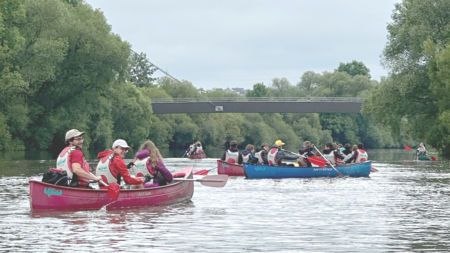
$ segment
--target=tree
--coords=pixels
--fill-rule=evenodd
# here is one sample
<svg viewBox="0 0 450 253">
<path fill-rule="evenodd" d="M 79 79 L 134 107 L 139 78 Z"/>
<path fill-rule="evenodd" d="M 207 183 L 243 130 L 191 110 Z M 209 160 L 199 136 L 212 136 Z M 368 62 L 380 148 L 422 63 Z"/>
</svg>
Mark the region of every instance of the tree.
<svg viewBox="0 0 450 253">
<path fill-rule="evenodd" d="M 246 97 L 269 97 L 271 93 L 270 94 L 270 89 L 267 88 L 264 84 L 265 83 L 258 83 L 253 85 L 253 90 L 251 90 L 246 93 Z"/>
<path fill-rule="evenodd" d="M 158 78 L 152 78 L 153 73 L 158 69 L 152 64 L 151 64 L 147 58 L 145 53 L 140 53 L 132 52 L 130 58 L 130 75 L 131 73 L 130 81 L 136 85 L 136 87 L 150 87 L 154 86 L 153 82 L 155 82 Z"/>
<path fill-rule="evenodd" d="M 350 63 L 340 63 L 338 68 L 334 71 L 345 72 L 352 76 L 353 77 L 357 75 L 361 75 L 366 76 L 370 79 L 370 77 L 371 79 L 369 67 L 368 69 L 363 62 L 359 62 L 355 60 L 354 60 Z"/>
</svg>

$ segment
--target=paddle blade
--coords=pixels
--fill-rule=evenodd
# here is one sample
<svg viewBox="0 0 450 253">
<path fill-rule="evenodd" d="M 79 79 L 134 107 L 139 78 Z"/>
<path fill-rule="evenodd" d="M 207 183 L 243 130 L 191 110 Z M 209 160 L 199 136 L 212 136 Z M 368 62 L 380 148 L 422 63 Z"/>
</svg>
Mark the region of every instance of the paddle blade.
<svg viewBox="0 0 450 253">
<path fill-rule="evenodd" d="M 438 160 L 433 156 L 431 156 L 431 160 L 434 161 Z"/>
<path fill-rule="evenodd" d="M 405 149 L 410 150 L 408 151 L 412 151 L 412 148 L 408 147 L 410 146 L 405 145 Z"/>
<path fill-rule="evenodd" d="M 316 157 L 308 157 L 307 159 L 313 164 L 314 164 L 320 167 L 324 167 L 326 163 L 325 159 L 323 159 Z"/>
<path fill-rule="evenodd" d="M 373 167 L 371 167 L 370 172 L 378 172 L 379 170 Z"/>
<path fill-rule="evenodd" d="M 222 174 L 218 175 L 214 175 L 206 176 L 201 179 L 197 179 L 196 181 L 201 183 L 203 185 L 211 187 L 215 187 L 220 188 L 225 186 L 228 180 L 228 175 Z"/>
<path fill-rule="evenodd" d="M 107 186 L 108 191 L 108 195 L 112 198 L 110 199 L 117 200 L 119 196 L 119 194 L 120 187 L 117 183 L 113 182 Z"/>
<path fill-rule="evenodd" d="M 196 175 L 207 175 L 210 170 L 205 169 L 203 170 L 198 171 L 192 174 Z"/>
</svg>

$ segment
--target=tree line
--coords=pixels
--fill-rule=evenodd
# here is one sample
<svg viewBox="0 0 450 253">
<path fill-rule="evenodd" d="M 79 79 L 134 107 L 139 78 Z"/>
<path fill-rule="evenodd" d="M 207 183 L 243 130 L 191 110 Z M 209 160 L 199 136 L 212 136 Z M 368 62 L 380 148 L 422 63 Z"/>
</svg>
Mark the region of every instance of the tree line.
<svg viewBox="0 0 450 253">
<path fill-rule="evenodd" d="M 178 81 L 165 77 L 157 79 L 152 77 L 156 69 L 143 53 L 134 52 L 131 45 L 112 32 L 103 13 L 80 0 L 26 0 L 18 1 L 6 0 L 0 3 L 0 150 L 59 149 L 63 147 L 64 134 L 68 130 L 74 128 L 87 132 L 84 146 L 93 149 L 107 149 L 115 138 L 125 139 L 132 146 L 139 146 L 145 139 L 150 139 L 162 148 L 184 148 L 191 140 L 199 140 L 207 147 L 223 146 L 225 142 L 234 139 L 243 147 L 249 143 L 257 146 L 264 142 L 271 143 L 280 138 L 292 149 L 301 147 L 304 139 L 320 145 L 329 142 L 349 143 L 354 144 L 361 142 L 368 148 L 391 148 L 417 144 L 414 137 L 424 138 L 434 146 L 443 149 L 445 140 L 446 122 L 450 122 L 445 103 L 446 72 L 442 68 L 446 63 L 446 52 L 442 37 L 438 42 L 432 37 L 422 35 L 424 41 L 410 48 L 421 48 L 423 55 L 413 55 L 417 61 L 426 59 L 435 67 L 423 66 L 420 78 L 410 72 L 399 77 L 402 72 L 394 72 L 380 82 L 371 79 L 370 70 L 361 62 L 341 63 L 335 70 L 319 73 L 309 71 L 303 74 L 297 84 L 292 84 L 285 78 L 274 78 L 270 84 L 258 83 L 246 95 L 250 97 L 366 97 L 363 114 L 345 114 L 243 113 L 183 114 L 157 115 L 152 113 L 151 98 L 209 97 L 239 96 L 219 89 L 206 94 L 199 94 L 193 84 L 186 80 Z M 406 1 L 397 5 L 399 18 L 393 14 L 394 22 L 388 27 L 392 40 L 398 40 L 392 32 L 405 32 L 396 22 L 402 19 L 404 5 L 420 1 Z M 395 65 L 399 46 L 387 44 L 384 54 L 386 65 Z M 440 133 L 432 138 L 423 120 L 433 120 L 433 130 Z M 407 89 L 409 84 L 414 84 L 414 91 Z M 407 109 L 405 105 L 411 102 L 413 107 Z M 394 96 L 388 91 L 395 87 Z M 401 63 L 404 68 L 410 60 Z M 444 9 L 438 11 L 445 17 Z M 394 87 L 399 80 L 404 83 Z M 425 88 L 424 79 L 430 84 Z"/>
</svg>

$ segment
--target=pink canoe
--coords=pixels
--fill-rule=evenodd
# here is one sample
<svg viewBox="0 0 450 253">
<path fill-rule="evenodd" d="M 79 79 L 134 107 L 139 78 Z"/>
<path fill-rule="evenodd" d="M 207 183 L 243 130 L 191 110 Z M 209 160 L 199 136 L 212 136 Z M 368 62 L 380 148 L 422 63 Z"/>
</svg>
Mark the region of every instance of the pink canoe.
<svg viewBox="0 0 450 253">
<path fill-rule="evenodd" d="M 217 168 L 218 174 L 225 174 L 231 176 L 245 176 L 245 172 L 243 166 L 244 165 L 238 165 L 233 163 L 229 163 L 221 160 L 217 160 Z"/>
<path fill-rule="evenodd" d="M 120 190 L 117 201 L 113 201 L 108 194 L 108 190 L 72 188 L 45 183 L 34 180 L 30 180 L 30 206 L 32 210 L 44 209 L 51 210 L 87 210 L 92 209 L 97 210 L 106 205 L 107 210 L 129 207 L 165 205 L 188 200 L 192 198 L 194 191 L 194 181 L 180 181 L 172 183 L 168 185 L 152 188 L 125 190 Z M 174 176 L 184 176 L 184 178 L 192 178 L 193 170 L 192 165 L 174 173 Z"/>
<path fill-rule="evenodd" d="M 206 158 L 208 157 L 204 154 L 206 153 L 202 153 L 198 154 L 194 154 L 188 157 L 188 158 L 193 159 L 201 159 Z"/>
</svg>

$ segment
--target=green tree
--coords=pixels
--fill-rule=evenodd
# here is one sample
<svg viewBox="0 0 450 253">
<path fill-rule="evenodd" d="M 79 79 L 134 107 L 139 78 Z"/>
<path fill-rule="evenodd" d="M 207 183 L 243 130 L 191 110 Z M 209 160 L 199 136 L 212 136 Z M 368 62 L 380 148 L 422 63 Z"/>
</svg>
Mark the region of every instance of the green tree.
<svg viewBox="0 0 450 253">
<path fill-rule="evenodd" d="M 196 88 L 191 83 L 187 81 L 179 82 L 178 81 L 168 77 L 163 77 L 158 79 L 158 86 L 164 89 L 171 97 L 176 98 L 191 98 L 200 96 Z"/>
<path fill-rule="evenodd" d="M 246 97 L 269 97 L 271 96 L 270 89 L 267 88 L 264 84 L 265 83 L 256 83 L 258 84 L 254 84 L 253 89 L 249 91 L 246 93 Z"/>
<path fill-rule="evenodd" d="M 340 63 L 338 68 L 334 71 L 345 72 L 352 76 L 353 77 L 358 75 L 362 75 L 368 77 L 370 80 L 370 77 L 371 79 L 369 67 L 368 69 L 363 62 L 359 62 L 355 60 L 354 60 L 350 63 Z"/>
<path fill-rule="evenodd" d="M 145 53 L 141 53 L 139 54 L 133 51 L 130 57 L 130 71 L 129 69 L 131 75 L 130 80 L 133 83 L 138 87 L 149 87 L 154 86 L 154 82 L 158 79 L 152 77 L 157 68 L 150 63 Z"/>
</svg>

